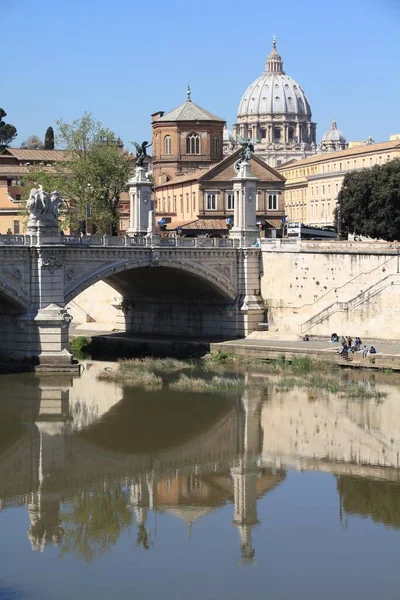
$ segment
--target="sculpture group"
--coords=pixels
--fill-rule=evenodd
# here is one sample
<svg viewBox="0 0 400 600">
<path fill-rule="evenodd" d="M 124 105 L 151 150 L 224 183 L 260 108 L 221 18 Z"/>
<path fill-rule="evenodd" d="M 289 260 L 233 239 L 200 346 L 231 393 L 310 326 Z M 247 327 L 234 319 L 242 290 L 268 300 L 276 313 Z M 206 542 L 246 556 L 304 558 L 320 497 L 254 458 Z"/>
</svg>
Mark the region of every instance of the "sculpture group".
<svg viewBox="0 0 400 600">
<path fill-rule="evenodd" d="M 58 191 L 54 191 L 50 193 L 44 191 L 42 186 L 40 184 L 38 188 L 31 188 L 27 206 L 30 216 L 28 227 L 39 223 L 40 221 L 43 225 L 52 226 L 58 226 L 58 220 L 63 199 Z"/>
</svg>

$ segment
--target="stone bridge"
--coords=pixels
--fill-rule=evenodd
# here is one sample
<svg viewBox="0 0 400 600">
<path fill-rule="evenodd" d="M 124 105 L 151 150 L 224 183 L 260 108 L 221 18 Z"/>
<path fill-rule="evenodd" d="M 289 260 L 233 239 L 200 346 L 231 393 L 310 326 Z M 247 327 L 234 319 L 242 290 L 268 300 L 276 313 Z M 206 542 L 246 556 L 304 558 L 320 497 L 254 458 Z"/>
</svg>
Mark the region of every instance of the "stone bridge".
<svg viewBox="0 0 400 600">
<path fill-rule="evenodd" d="M 263 307 L 260 299 L 259 248 L 242 244 L 236 239 L 212 239 L 124 237 L 79 237 L 58 235 L 47 237 L 25 235 L 25 236 L 0 236 L 0 319 L 3 336 L 0 341 L 0 352 L 11 358 L 27 358 L 37 364 L 59 364 L 71 361 L 67 348 L 69 319 L 65 306 L 86 288 L 101 280 L 105 280 L 123 296 L 118 325 L 133 333 L 215 336 L 226 338 L 248 335 L 263 317 Z"/>
<path fill-rule="evenodd" d="M 227 239 L 198 239 L 164 238 L 157 233 L 151 198 L 151 183 L 147 180 L 143 168 L 137 167 L 135 177 L 129 181 L 130 205 L 130 225 L 126 237 L 64 236 L 58 230 L 59 193 L 48 194 L 41 188 L 31 190 L 29 202 L 30 218 L 25 236 L 0 236 L 0 315 L 1 329 L 0 352 L 8 358 L 27 359 L 35 364 L 59 366 L 71 364 L 71 356 L 67 349 L 70 318 L 65 307 L 78 294 L 99 280 L 105 280 L 122 295 L 121 315 L 126 331 L 137 333 L 232 337 L 245 336 L 255 329 L 264 312 L 260 294 L 260 250 L 257 243 L 258 231 L 256 220 L 256 179 L 252 176 L 249 163 L 242 162 L 238 176 L 234 179 L 235 201 L 234 225 Z"/>
</svg>

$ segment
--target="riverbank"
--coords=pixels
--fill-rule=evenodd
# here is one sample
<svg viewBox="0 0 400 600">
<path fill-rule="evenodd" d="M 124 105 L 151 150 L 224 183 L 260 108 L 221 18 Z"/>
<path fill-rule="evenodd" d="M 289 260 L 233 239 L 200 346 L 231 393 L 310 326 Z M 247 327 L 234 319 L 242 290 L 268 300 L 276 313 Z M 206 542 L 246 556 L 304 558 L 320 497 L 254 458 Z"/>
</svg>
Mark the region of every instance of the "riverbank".
<svg viewBox="0 0 400 600">
<path fill-rule="evenodd" d="M 362 352 L 350 353 L 348 360 L 343 359 L 338 353 L 341 344 L 335 344 L 324 341 L 311 340 L 307 342 L 292 340 L 267 340 L 247 338 L 222 342 L 210 343 L 210 354 L 223 353 L 234 354 L 240 356 L 244 355 L 249 358 L 269 360 L 276 360 L 281 357 L 290 362 L 295 357 L 307 357 L 316 361 L 329 362 L 347 368 L 364 368 L 381 370 L 390 369 L 394 371 L 400 371 L 400 342 L 394 341 L 390 343 L 384 341 L 380 342 L 374 340 L 374 344 L 378 351 L 375 355 L 369 355 L 363 360 Z"/>
</svg>

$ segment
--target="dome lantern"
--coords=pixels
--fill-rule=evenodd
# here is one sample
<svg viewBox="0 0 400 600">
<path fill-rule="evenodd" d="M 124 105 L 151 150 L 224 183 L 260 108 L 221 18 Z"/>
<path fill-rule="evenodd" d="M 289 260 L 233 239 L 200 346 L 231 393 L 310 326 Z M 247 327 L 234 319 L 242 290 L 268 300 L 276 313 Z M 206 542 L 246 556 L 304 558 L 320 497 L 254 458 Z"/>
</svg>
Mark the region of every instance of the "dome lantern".
<svg viewBox="0 0 400 600">
<path fill-rule="evenodd" d="M 283 68 L 283 61 L 281 57 L 276 48 L 276 38 L 277 37 L 273 36 L 273 47 L 271 53 L 268 55 L 266 65 L 266 71 L 269 72 L 284 73 Z"/>
</svg>

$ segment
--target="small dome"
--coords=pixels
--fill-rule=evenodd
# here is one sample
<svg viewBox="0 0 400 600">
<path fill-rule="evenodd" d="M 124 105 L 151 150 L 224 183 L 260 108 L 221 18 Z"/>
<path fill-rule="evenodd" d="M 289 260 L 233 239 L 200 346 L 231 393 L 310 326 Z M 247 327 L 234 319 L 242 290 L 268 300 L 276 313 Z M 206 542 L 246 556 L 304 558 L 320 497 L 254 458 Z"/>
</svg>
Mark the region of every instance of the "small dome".
<svg viewBox="0 0 400 600">
<path fill-rule="evenodd" d="M 243 96 L 238 109 L 238 117 L 256 116 L 278 114 L 283 114 L 303 116 L 311 120 L 311 108 L 305 93 L 297 81 L 285 74 L 283 70 L 283 62 L 281 57 L 276 48 L 276 42 L 274 38 L 272 52 L 268 55 L 266 63 L 266 69 L 263 74 L 250 85 Z"/>
<path fill-rule="evenodd" d="M 232 131 L 229 130 L 225 124 L 223 132 L 223 142 L 230 142 L 235 143 L 235 137 Z"/>
<path fill-rule="evenodd" d="M 338 129 L 337 124 L 335 119 L 333 119 L 332 123 L 329 130 L 325 133 L 322 139 L 322 143 L 346 143 L 346 138 L 342 131 Z"/>
</svg>

